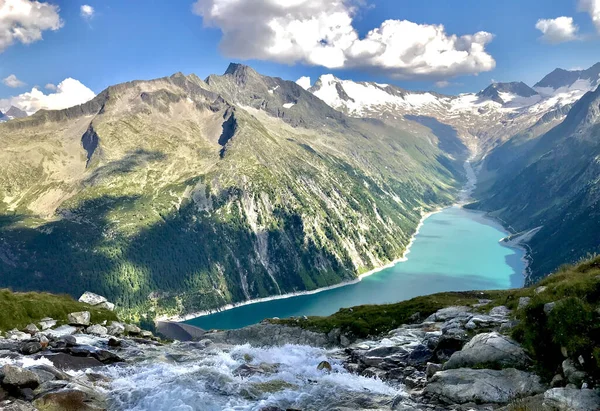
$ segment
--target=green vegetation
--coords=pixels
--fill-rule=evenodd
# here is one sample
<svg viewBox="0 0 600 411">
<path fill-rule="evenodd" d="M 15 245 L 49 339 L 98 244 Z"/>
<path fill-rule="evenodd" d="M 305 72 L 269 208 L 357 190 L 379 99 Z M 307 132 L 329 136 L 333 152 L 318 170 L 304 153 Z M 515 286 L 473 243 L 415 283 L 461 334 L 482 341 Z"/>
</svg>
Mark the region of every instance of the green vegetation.
<svg viewBox="0 0 600 411">
<path fill-rule="evenodd" d="M 491 303 L 474 309 L 485 313 L 493 307 L 503 305 L 513 310 L 513 314 L 519 323 L 512 331 L 512 337 L 522 344 L 532 357 L 540 374 L 550 380 L 564 359 L 563 351 L 573 360 L 578 362 L 581 355 L 585 370 L 595 378 L 600 378 L 600 257 L 594 257 L 575 265 L 565 266 L 536 285 L 515 290 L 459 292 L 443 293 L 420 297 L 394 304 L 380 305 L 367 305 L 343 309 L 328 317 L 310 317 L 306 320 L 295 318 L 269 321 L 275 323 L 295 326 L 326 333 L 336 328 L 362 338 L 383 334 L 403 324 L 419 322 L 438 310 L 449 306 L 462 305 L 471 306 L 481 299 L 490 299 Z M 530 297 L 530 303 L 525 308 L 517 309 L 520 297 Z M 546 314 L 544 306 L 549 303 L 555 303 L 553 309 Z"/>
<path fill-rule="evenodd" d="M 98 309 L 86 304 L 78 302 L 67 295 L 55 295 L 47 293 L 38 293 L 34 292 L 20 293 L 16 293 L 6 289 L 0 289 L 0 331 L 6 331 L 14 328 L 21 329 L 31 323 L 37 324 L 42 318 L 50 317 L 58 321 L 58 325 L 65 324 L 69 313 L 81 311 L 89 311 L 91 315 L 91 323 L 100 323 L 104 321 L 118 320 L 116 313 L 103 309 Z"/>
</svg>

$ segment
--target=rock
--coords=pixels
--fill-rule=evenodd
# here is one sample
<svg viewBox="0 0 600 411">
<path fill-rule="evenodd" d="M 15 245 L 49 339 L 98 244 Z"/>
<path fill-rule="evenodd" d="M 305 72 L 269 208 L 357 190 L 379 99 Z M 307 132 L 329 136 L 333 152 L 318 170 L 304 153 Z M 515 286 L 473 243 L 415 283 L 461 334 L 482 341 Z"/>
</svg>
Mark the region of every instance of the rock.
<svg viewBox="0 0 600 411">
<path fill-rule="evenodd" d="M 111 337 L 108 341 L 108 346 L 111 347 L 121 347 L 122 345 L 121 341 L 117 339 Z"/>
<path fill-rule="evenodd" d="M 351 345 L 352 343 L 350 339 L 344 334 L 343 333 L 340 337 L 340 345 L 343 347 L 347 347 Z"/>
<path fill-rule="evenodd" d="M 388 369 L 396 367 L 406 359 L 408 353 L 405 348 L 397 346 L 383 346 L 360 353 L 359 361 L 369 367 L 375 367 L 383 369 Z"/>
<path fill-rule="evenodd" d="M 43 411 L 73 410 L 82 411 L 99 411 L 107 409 L 106 398 L 100 393 L 87 389 L 66 389 L 46 393 L 36 398 L 33 404 L 38 410 Z"/>
<path fill-rule="evenodd" d="M 258 366 L 247 364 L 243 364 L 233 371 L 233 375 L 239 376 L 243 378 L 249 377 L 253 375 L 259 374 L 263 374 L 266 372 Z"/>
<path fill-rule="evenodd" d="M 505 306 L 498 306 L 493 308 L 492 308 L 489 313 L 490 316 L 499 317 L 506 317 L 510 314 L 510 310 Z"/>
<path fill-rule="evenodd" d="M 535 294 L 539 294 L 545 291 L 548 288 L 545 286 L 540 286 L 535 289 Z"/>
<path fill-rule="evenodd" d="M 66 347 L 73 347 L 77 345 L 77 341 L 76 338 L 71 335 L 64 335 L 59 338 L 59 341 L 63 341 L 64 342 Z"/>
<path fill-rule="evenodd" d="M 86 328 L 86 333 L 88 334 L 101 336 L 109 334 L 107 328 L 97 324 L 90 326 Z"/>
<path fill-rule="evenodd" d="M 106 301 L 95 306 L 95 308 L 99 308 L 104 309 L 111 311 L 114 311 L 116 305 L 110 302 Z"/>
<path fill-rule="evenodd" d="M 410 353 L 408 356 L 407 361 L 408 364 L 413 366 L 420 365 L 424 365 L 433 358 L 433 351 L 427 347 L 423 345 L 417 345 Z"/>
<path fill-rule="evenodd" d="M 562 368 L 564 376 L 568 383 L 573 384 L 578 387 L 582 386 L 581 385 L 587 377 L 587 374 L 583 371 L 577 369 L 575 363 L 571 359 L 567 359 L 562 362 Z"/>
<path fill-rule="evenodd" d="M 426 369 L 425 373 L 428 380 L 437 372 L 442 370 L 442 365 L 434 363 L 428 363 Z"/>
<path fill-rule="evenodd" d="M 86 303 L 90 305 L 95 306 L 102 303 L 107 302 L 106 298 L 97 294 L 87 291 L 83 294 L 82 294 L 78 301 L 84 303 Z"/>
<path fill-rule="evenodd" d="M 122 323 L 114 321 L 112 321 L 107 328 L 107 334 L 114 336 L 118 336 L 123 335 L 125 331 L 125 327 Z"/>
<path fill-rule="evenodd" d="M 534 395 L 543 392 L 545 388 L 540 382 L 540 378 L 533 374 L 514 369 L 494 370 L 480 369 L 476 370 L 470 369 L 454 369 L 437 372 L 432 378 L 423 391 L 428 396 L 444 402 L 463 404 L 472 402 L 483 403 L 505 404 L 515 399 Z"/>
<path fill-rule="evenodd" d="M 581 411 L 600 410 L 600 396 L 596 391 L 589 389 L 580 389 L 554 388 L 544 392 L 544 398 L 543 405 L 557 411 Z"/>
<path fill-rule="evenodd" d="M 54 366 L 60 370 L 66 371 L 71 370 L 77 371 L 89 368 L 104 366 L 104 364 L 95 358 L 91 357 L 82 357 L 69 355 L 65 353 L 42 353 L 39 358 L 45 358 L 51 361 Z"/>
<path fill-rule="evenodd" d="M 23 331 L 28 333 L 31 335 L 33 335 L 39 332 L 40 331 L 38 327 L 34 324 L 31 323 L 27 325 Z"/>
<path fill-rule="evenodd" d="M 34 354 L 42 350 L 43 348 L 41 343 L 36 341 L 31 341 L 33 342 L 27 342 L 21 345 L 20 350 L 21 353 L 25 355 L 29 355 Z"/>
<path fill-rule="evenodd" d="M 78 345 L 69 349 L 69 353 L 75 356 L 88 357 L 92 357 L 105 364 L 110 364 L 124 361 L 121 358 L 115 354 L 109 351 L 101 349 L 96 347 L 83 345 Z"/>
<path fill-rule="evenodd" d="M 39 411 L 29 403 L 22 400 L 14 400 L 10 400 L 0 401 L 0 410 L 7 411 Z"/>
<path fill-rule="evenodd" d="M 153 333 L 151 331 L 143 330 L 140 332 L 140 336 L 143 338 L 151 338 L 153 337 Z"/>
<path fill-rule="evenodd" d="M 556 302 L 551 302 L 544 304 L 544 308 L 543 306 L 544 313 L 548 315 L 551 311 L 555 308 Z"/>
<path fill-rule="evenodd" d="M 374 378 L 383 379 L 386 373 L 386 372 L 378 368 L 374 367 L 369 367 L 365 369 L 361 372 L 362 376 L 370 378 Z"/>
<path fill-rule="evenodd" d="M 43 372 L 47 375 L 52 375 L 52 378 L 47 381 L 58 380 L 68 381 L 72 378 L 69 375 L 49 365 L 41 364 L 43 365 L 36 365 L 28 369 L 40 376 L 39 373 Z M 45 381 L 42 381 L 42 385 Z"/>
<path fill-rule="evenodd" d="M 14 329 L 9 331 L 6 334 L 6 338 L 9 339 L 19 341 L 23 341 L 28 340 L 31 338 L 31 334 L 19 331 L 20 330 Z"/>
<path fill-rule="evenodd" d="M 131 324 L 124 324 L 124 329 L 127 334 L 131 334 L 136 335 L 140 334 L 141 330 L 138 326 Z"/>
<path fill-rule="evenodd" d="M 68 314 L 67 318 L 70 325 L 88 326 L 90 324 L 90 320 L 91 316 L 89 311 L 83 311 L 79 312 L 76 312 Z"/>
<path fill-rule="evenodd" d="M 52 337 L 54 338 L 58 338 L 69 335 L 72 335 L 78 332 L 77 328 L 69 325 L 64 325 L 56 328 L 57 329 L 52 329 L 47 331 L 47 335 Z"/>
<path fill-rule="evenodd" d="M 4 365 L 1 370 L 1 371 L 4 376 L 2 383 L 3 385 L 8 386 L 19 388 L 36 388 L 40 383 L 39 377 L 33 372 L 22 368 L 10 365 Z"/>
<path fill-rule="evenodd" d="M 440 362 L 444 362 L 448 360 L 454 352 L 461 350 L 464 345 L 468 340 L 468 334 L 464 330 L 461 332 L 454 332 L 445 334 L 440 337 L 436 346 L 434 350 L 434 357 Z"/>
<path fill-rule="evenodd" d="M 330 372 L 332 371 L 332 367 L 330 363 L 327 361 L 322 361 L 318 364 L 317 369 L 317 370 L 322 371 Z"/>
<path fill-rule="evenodd" d="M 282 346 L 287 344 L 306 345 L 320 347 L 329 347 L 333 345 L 325 333 L 321 333 L 308 330 L 298 327 L 294 327 L 277 324 L 266 323 L 261 323 L 239 329 L 214 332 L 210 333 L 210 338 L 213 342 L 237 345 L 238 344 L 249 344 L 260 347 L 265 346 Z"/>
<path fill-rule="evenodd" d="M 530 304 L 531 298 L 529 297 L 520 297 L 519 300 L 517 310 L 520 310 L 526 307 Z"/>
<path fill-rule="evenodd" d="M 437 322 L 446 321 L 450 319 L 454 318 L 462 314 L 470 312 L 471 308 L 464 306 L 453 306 L 445 308 L 439 310 L 435 313 L 429 316 L 424 322 Z"/>
<path fill-rule="evenodd" d="M 45 317 L 38 323 L 43 331 L 51 328 L 55 326 L 57 322 L 57 321 L 49 317 Z"/>
<path fill-rule="evenodd" d="M 560 387 L 564 386 L 564 380 L 562 376 L 563 375 L 557 374 L 552 378 L 550 385 L 554 388 L 556 387 Z"/>
<path fill-rule="evenodd" d="M 444 365 L 444 369 L 469 368 L 515 368 L 524 369 L 529 365 L 530 359 L 522 348 L 514 341 L 496 332 L 477 334 L 461 350 L 454 353 Z"/>
</svg>

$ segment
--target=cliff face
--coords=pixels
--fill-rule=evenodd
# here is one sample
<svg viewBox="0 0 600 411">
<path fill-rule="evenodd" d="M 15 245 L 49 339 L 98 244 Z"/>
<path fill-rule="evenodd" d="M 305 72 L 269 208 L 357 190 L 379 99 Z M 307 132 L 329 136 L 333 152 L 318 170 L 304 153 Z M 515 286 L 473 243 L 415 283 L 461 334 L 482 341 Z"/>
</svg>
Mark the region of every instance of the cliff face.
<svg viewBox="0 0 600 411">
<path fill-rule="evenodd" d="M 400 257 L 424 210 L 451 201 L 462 179 L 461 153 L 445 154 L 438 139 L 430 130 L 417 124 L 391 126 L 376 120 L 363 120 L 346 117 L 294 83 L 260 75 L 247 66 L 232 65 L 223 76 L 212 76 L 205 80 L 180 74 L 151 81 L 137 81 L 110 87 L 86 104 L 61 111 L 41 112 L 0 126 L 0 183 L 0 285 L 17 289 L 37 289 L 78 295 L 88 289 L 106 296 L 132 315 L 179 314 L 259 297 L 326 286 L 355 278 L 359 273 Z"/>
</svg>

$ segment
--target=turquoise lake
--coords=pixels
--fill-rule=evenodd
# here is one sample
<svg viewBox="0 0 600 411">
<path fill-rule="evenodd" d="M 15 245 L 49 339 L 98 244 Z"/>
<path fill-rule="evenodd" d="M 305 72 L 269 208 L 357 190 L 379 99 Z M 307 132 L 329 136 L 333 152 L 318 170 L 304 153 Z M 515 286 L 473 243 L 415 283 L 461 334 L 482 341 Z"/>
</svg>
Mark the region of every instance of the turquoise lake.
<svg viewBox="0 0 600 411">
<path fill-rule="evenodd" d="M 246 305 L 189 320 L 187 323 L 206 329 L 234 329 L 257 323 L 266 318 L 310 315 L 330 315 L 341 308 L 365 304 L 377 304 L 397 302 L 419 296 L 445 291 L 458 291 L 514 288 L 523 286 L 524 253 L 521 249 L 505 247 L 499 240 L 507 236 L 507 232 L 495 221 L 478 212 L 455 206 L 432 215 L 425 220 L 407 256 L 408 260 L 364 278 L 360 282 L 314 294 L 298 296 Z"/>
</svg>

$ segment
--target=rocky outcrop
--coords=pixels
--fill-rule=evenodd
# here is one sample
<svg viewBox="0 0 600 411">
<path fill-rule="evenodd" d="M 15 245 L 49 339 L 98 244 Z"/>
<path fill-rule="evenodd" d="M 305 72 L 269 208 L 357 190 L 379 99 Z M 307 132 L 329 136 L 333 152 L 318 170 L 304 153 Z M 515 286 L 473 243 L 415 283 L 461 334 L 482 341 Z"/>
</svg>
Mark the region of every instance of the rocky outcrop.
<svg viewBox="0 0 600 411">
<path fill-rule="evenodd" d="M 555 388 L 545 391 L 544 396 L 543 405 L 553 410 L 562 411 L 581 411 L 600 410 L 600 394 L 596 391 L 589 389 L 556 388 Z"/>
<path fill-rule="evenodd" d="M 471 368 L 489 368 L 493 369 L 512 368 L 524 369 L 530 364 L 530 359 L 522 348 L 513 340 L 496 332 L 478 334 L 474 337 L 463 347 L 461 351 L 455 352 L 451 357 L 444 365 L 444 369 L 452 369 L 468 367 Z"/>
<path fill-rule="evenodd" d="M 244 344 L 249 343 L 255 346 L 271 346 L 276 345 L 294 344 L 314 346 L 330 346 L 335 343 L 329 340 L 325 334 L 315 332 L 303 329 L 299 327 L 292 327 L 275 324 L 265 323 L 261 323 L 240 329 L 207 333 L 206 337 L 215 342 L 231 344 Z"/>
<path fill-rule="evenodd" d="M 90 321 L 91 315 L 89 311 L 83 311 L 81 312 L 76 312 L 68 314 L 68 321 L 70 325 L 79 326 L 86 326 L 90 324 Z"/>
<path fill-rule="evenodd" d="M 463 404 L 472 402 L 479 403 L 486 403 L 505 404 L 515 399 L 530 396 L 544 392 L 545 386 L 541 384 L 539 376 L 534 374 L 514 369 L 495 370 L 462 368 L 442 371 L 435 374 L 425 388 L 424 393 L 428 396 L 447 403 Z"/>
</svg>

